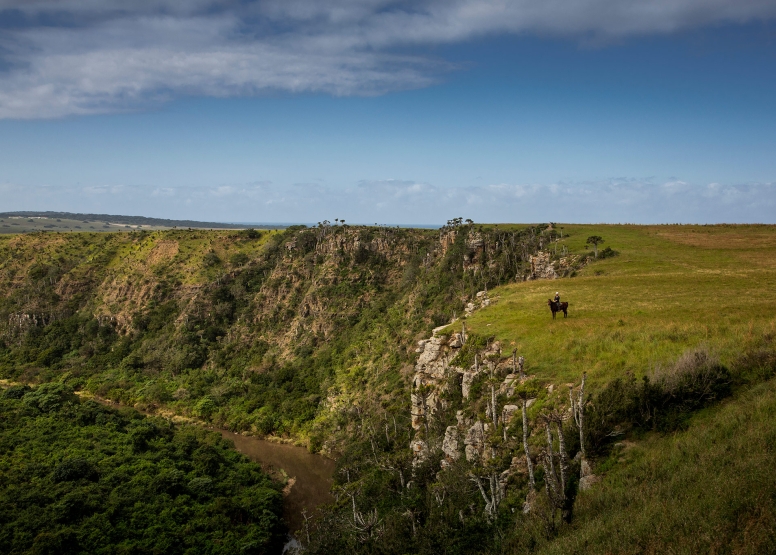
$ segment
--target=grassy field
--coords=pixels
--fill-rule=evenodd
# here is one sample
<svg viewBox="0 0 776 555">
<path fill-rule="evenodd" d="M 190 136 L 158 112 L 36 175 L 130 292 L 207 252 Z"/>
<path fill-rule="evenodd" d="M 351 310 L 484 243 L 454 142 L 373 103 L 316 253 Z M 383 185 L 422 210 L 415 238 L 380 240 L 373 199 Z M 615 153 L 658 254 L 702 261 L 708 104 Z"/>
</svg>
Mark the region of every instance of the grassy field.
<svg viewBox="0 0 776 555">
<path fill-rule="evenodd" d="M 718 553 L 763 554 L 776 552 L 776 475 L 772 472 L 776 462 L 776 379 L 745 391 L 719 406 L 699 413 L 690 421 L 688 431 L 666 436 L 651 435 L 636 443 L 627 442 L 611 456 L 612 467 L 601 484 L 580 495 L 577 500 L 574 523 L 562 531 L 561 535 L 538 552 L 545 554 L 607 553 L 634 554 L 679 554 Z"/>
<path fill-rule="evenodd" d="M 631 371 L 640 376 L 677 358 L 685 350 L 704 344 L 727 364 L 744 349 L 776 335 L 776 226 L 645 226 L 565 225 L 563 242 L 572 254 L 586 253 L 585 242 L 590 235 L 600 235 L 607 241 L 598 249 L 609 246 L 620 254 L 591 263 L 571 279 L 524 282 L 493 289 L 488 295 L 497 302 L 467 318 L 467 327 L 474 333 L 502 340 L 504 353 L 515 348 L 526 358 L 526 369 L 540 379 L 555 382 L 577 381 L 584 370 L 594 385 Z M 568 320 L 561 317 L 553 321 L 546 302 L 557 290 L 570 303 Z"/>
</svg>

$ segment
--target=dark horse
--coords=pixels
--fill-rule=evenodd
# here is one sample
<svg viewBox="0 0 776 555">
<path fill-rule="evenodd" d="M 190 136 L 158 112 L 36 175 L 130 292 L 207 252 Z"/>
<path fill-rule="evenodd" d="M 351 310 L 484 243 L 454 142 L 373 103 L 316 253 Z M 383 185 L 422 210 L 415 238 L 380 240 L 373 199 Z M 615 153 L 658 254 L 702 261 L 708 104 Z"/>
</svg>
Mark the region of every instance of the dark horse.
<svg viewBox="0 0 776 555">
<path fill-rule="evenodd" d="M 568 302 L 563 302 L 557 303 L 549 298 L 547 303 L 551 310 L 553 319 L 555 319 L 557 312 L 563 312 L 565 319 L 567 316 Z"/>
</svg>

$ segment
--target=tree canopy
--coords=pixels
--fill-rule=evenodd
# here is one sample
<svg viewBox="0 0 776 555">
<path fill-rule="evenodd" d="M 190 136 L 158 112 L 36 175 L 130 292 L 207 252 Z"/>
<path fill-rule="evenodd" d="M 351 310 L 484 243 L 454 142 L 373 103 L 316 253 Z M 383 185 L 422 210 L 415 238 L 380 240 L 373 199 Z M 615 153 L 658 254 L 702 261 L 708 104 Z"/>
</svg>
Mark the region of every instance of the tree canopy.
<svg viewBox="0 0 776 555">
<path fill-rule="evenodd" d="M 34 389 L 15 385 L 0 394 L 0 552 L 10 554 L 130 553 L 201 554 L 262 553 L 279 552 L 285 532 L 280 516 L 282 497 L 278 486 L 258 466 L 234 450 L 219 434 L 188 426 L 176 426 L 163 419 L 147 418 L 130 409 L 117 411 L 90 401 L 82 402 L 63 384 L 46 384 Z"/>
</svg>

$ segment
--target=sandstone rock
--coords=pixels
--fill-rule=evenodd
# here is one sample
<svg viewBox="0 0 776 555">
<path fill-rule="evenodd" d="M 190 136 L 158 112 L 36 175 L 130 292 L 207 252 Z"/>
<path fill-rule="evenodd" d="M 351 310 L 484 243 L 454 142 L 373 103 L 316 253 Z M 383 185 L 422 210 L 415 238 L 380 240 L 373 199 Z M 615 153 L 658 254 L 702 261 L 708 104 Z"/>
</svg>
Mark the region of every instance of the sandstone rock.
<svg viewBox="0 0 776 555">
<path fill-rule="evenodd" d="M 584 491 L 590 489 L 594 485 L 601 481 L 599 476 L 593 475 L 589 475 L 591 476 L 586 476 L 580 479 L 579 486 L 579 490 Z"/>
<path fill-rule="evenodd" d="M 459 348 L 463 346 L 463 343 L 462 338 L 460 333 L 454 333 L 449 342 L 448 341 L 448 346 L 451 348 Z"/>
<path fill-rule="evenodd" d="M 514 395 L 515 389 L 519 379 L 516 374 L 508 374 L 502 383 L 499 387 L 499 393 L 506 396 L 510 397 Z"/>
<path fill-rule="evenodd" d="M 415 374 L 412 385 L 413 389 L 411 396 L 411 419 L 413 429 L 417 430 L 421 428 L 427 411 L 432 415 L 441 408 L 442 404 L 439 394 L 439 385 L 435 379 L 424 374 Z M 422 396 L 419 389 L 426 385 L 426 390 Z M 425 404 L 424 399 L 423 395 L 425 395 Z"/>
<path fill-rule="evenodd" d="M 465 417 L 463 410 L 458 410 L 456 413 L 457 426 L 462 427 L 467 427 L 471 426 L 472 422 L 470 418 Z"/>
<path fill-rule="evenodd" d="M 484 242 L 482 236 L 479 232 L 470 232 L 467 238 L 467 247 L 472 250 L 476 250 L 481 248 L 484 246 Z"/>
<path fill-rule="evenodd" d="M 446 336 L 435 336 L 429 339 L 425 339 L 418 342 L 418 347 L 416 351 L 420 353 L 415 365 L 415 375 L 412 382 L 411 409 L 412 426 L 416 431 L 422 426 L 427 410 L 431 416 L 444 405 L 440 395 L 441 390 L 447 386 L 446 378 L 448 373 L 449 363 L 455 355 L 449 351 Z M 425 390 L 421 396 L 421 387 Z"/>
<path fill-rule="evenodd" d="M 446 430 L 442 445 L 442 450 L 447 458 L 454 461 L 460 457 L 460 453 L 458 447 L 459 440 L 457 426 L 449 426 Z"/>
<path fill-rule="evenodd" d="M 551 256 L 549 252 L 540 251 L 536 254 L 529 257 L 531 269 L 529 280 L 542 279 L 556 279 L 558 276 L 554 266 L 551 260 Z"/>
<path fill-rule="evenodd" d="M 596 483 L 600 482 L 601 478 L 593 474 L 591 465 L 589 463 L 586 459 L 582 459 L 580 467 L 580 475 L 579 490 L 582 491 L 589 489 Z"/>
<path fill-rule="evenodd" d="M 463 372 L 462 387 L 462 393 L 464 398 L 468 399 L 469 394 L 471 386 L 475 378 L 479 373 L 472 370 Z"/>
<path fill-rule="evenodd" d="M 412 463 L 413 467 L 417 466 L 421 464 L 427 460 L 429 453 L 427 444 L 423 440 L 419 439 L 415 439 L 411 441 L 410 447 L 413 455 L 413 459 Z"/>
<path fill-rule="evenodd" d="M 445 339 L 441 337 L 434 337 L 425 341 L 415 366 L 416 372 L 429 374 L 436 378 L 440 379 L 445 376 L 449 361 L 452 357 L 446 355 L 443 349 L 445 345 Z"/>
<path fill-rule="evenodd" d="M 489 426 L 478 420 L 468 429 L 464 442 L 466 459 L 469 462 L 475 462 L 483 458 L 483 453 L 486 446 L 486 437 Z"/>
</svg>

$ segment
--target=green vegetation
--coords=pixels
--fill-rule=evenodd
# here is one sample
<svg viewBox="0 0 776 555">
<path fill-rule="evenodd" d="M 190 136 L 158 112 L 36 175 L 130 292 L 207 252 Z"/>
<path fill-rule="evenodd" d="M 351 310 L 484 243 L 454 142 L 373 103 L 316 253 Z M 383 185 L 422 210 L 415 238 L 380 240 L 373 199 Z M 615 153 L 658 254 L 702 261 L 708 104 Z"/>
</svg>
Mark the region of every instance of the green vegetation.
<svg viewBox="0 0 776 555">
<path fill-rule="evenodd" d="M 294 227 L 282 232 L 180 230 L 118 234 L 37 234 L 0 238 L 0 377 L 30 382 L 57 380 L 112 400 L 150 410 L 163 408 L 237 431 L 298 437 L 315 447 L 338 448 L 324 445 L 341 415 L 320 409 L 334 401 L 335 407 L 354 402 L 366 388 L 391 397 L 392 411 L 406 419 L 401 367 L 414 358 L 414 341 L 463 311 L 464 302 L 481 288 L 507 282 L 525 271 L 527 258 L 544 238 L 544 225 L 511 232 L 478 230 L 470 226 L 447 228 L 441 245 L 439 231 L 321 225 L 317 228 Z"/>
<path fill-rule="evenodd" d="M 335 502 L 299 533 L 310 553 L 479 553 L 663 551 L 670 545 L 677 552 L 771 550 L 773 482 L 766 479 L 772 440 L 767 429 L 774 399 L 776 320 L 776 228 L 765 226 L 479 226 L 456 218 L 439 231 L 321 225 L 276 231 L 170 231 L 117 234 L 33 234 L 0 237 L 0 377 L 27 383 L 55 382 L 144 409 L 187 416 L 236 431 L 287 437 L 336 456 Z M 437 391 L 432 383 L 412 386 L 415 396 L 437 395 L 438 410 L 415 429 L 410 427 L 410 388 L 418 343 L 439 326 L 446 338 L 461 330 L 464 318 L 468 338 L 451 363 L 469 369 L 477 355 L 484 370 L 469 383 L 469 399 L 463 398 L 460 375 L 451 373 Z M 472 462 L 453 460 L 440 472 L 446 430 L 457 425 L 468 430 L 475 420 L 490 424 L 480 434 L 489 446 L 489 459 Z M 580 435 L 568 415 L 568 383 L 577 385 L 587 372 L 586 460 L 601 483 L 578 494 Z M 541 464 L 548 425 L 555 451 L 561 436 L 570 459 L 562 504 L 544 492 L 558 478 Z M 537 486 L 528 515 L 522 509 L 530 490 L 523 447 L 523 419 L 493 421 L 506 405 L 516 406 L 529 397 L 527 436 Z M 523 356 L 530 379 L 510 393 L 499 389 L 511 366 L 512 350 Z M 552 320 L 547 303 L 557 289 L 569 304 L 569 317 Z M 496 509 L 487 509 L 488 486 L 503 478 L 507 488 Z M 548 256 L 561 280 L 532 279 Z M 487 288 L 489 304 L 464 317 L 468 304 Z M 414 458 L 407 446 L 422 439 L 425 459 Z M 692 524 L 708 512 L 697 538 Z"/>
<path fill-rule="evenodd" d="M 234 451 L 219 434 L 188 426 L 177 427 L 162 419 L 148 419 L 131 410 L 117 412 L 91 401 L 80 402 L 70 389 L 60 384 L 45 384 L 33 389 L 16 385 L 0 393 L 0 552 L 10 554 L 126 554 L 278 553 L 285 537 L 281 519 L 281 489 L 256 465 Z"/>
<path fill-rule="evenodd" d="M 776 521 L 771 506 L 776 494 L 776 480 L 770 478 L 774 435 L 772 419 L 776 404 L 776 346 L 769 340 L 758 349 L 740 356 L 732 368 L 724 367 L 702 350 L 687 353 L 652 379 L 636 380 L 632 374 L 589 393 L 586 432 L 587 454 L 601 483 L 586 492 L 578 492 L 579 450 L 578 432 L 571 421 L 562 423 L 571 479 L 567 483 L 569 522 L 559 519 L 545 496 L 546 469 L 536 465 L 537 494 L 528 515 L 521 512 L 530 487 L 525 471 L 513 473 L 497 515 L 491 519 L 482 509 L 471 475 L 510 467 L 512 454 L 519 453 L 522 424 L 518 419 L 507 428 L 508 441 L 501 442 L 499 429 L 489 439 L 497 456 L 481 464 L 457 461 L 439 473 L 440 451 L 412 470 L 413 488 L 404 488 L 393 469 L 401 466 L 395 457 L 392 464 L 372 462 L 390 460 L 391 452 L 408 439 L 370 433 L 384 422 L 379 415 L 365 417 L 361 434 L 354 434 L 348 449 L 338 461 L 337 485 L 345 499 L 315 528 L 309 552 L 408 553 L 558 553 L 663 552 L 671 544 L 677 553 L 697 553 L 734 542 L 741 552 L 754 553 L 776 540 L 770 528 Z M 521 386 L 537 398 L 529 419 L 531 447 L 539 460 L 544 445 L 542 418 L 561 406 L 566 392 L 557 397 L 535 389 L 535 380 Z M 476 411 L 488 395 L 478 400 L 471 389 L 468 410 L 460 398 L 448 397 L 449 407 L 434 419 L 437 428 L 429 436 L 431 445 L 455 419 L 456 410 Z M 351 524 L 351 494 L 362 517 L 376 511 L 381 517 L 367 537 Z M 704 536 L 696 537 L 695 522 L 708 512 Z M 628 542 L 619 549 L 613 537 Z M 753 527 L 752 539 L 742 532 Z"/>
<path fill-rule="evenodd" d="M 650 434 L 636 442 L 619 443 L 605 463 L 609 468 L 602 483 L 578 497 L 575 510 L 575 522 L 549 543 L 538 534 L 532 536 L 542 547 L 532 547 L 533 552 L 546 554 L 591 553 L 674 553 L 678 554 L 723 553 L 759 554 L 776 552 L 776 476 L 773 471 L 776 460 L 776 381 L 771 380 L 747 390 L 717 409 L 701 412 L 690 421 L 686 431 L 673 435 Z M 525 536 L 517 535 L 510 553 L 526 553 Z"/>
<path fill-rule="evenodd" d="M 740 353 L 756 348 L 764 336 L 776 336 L 776 226 L 578 226 L 566 224 L 564 230 L 572 235 L 565 240 L 571 253 L 584 253 L 584 239 L 595 229 L 620 255 L 588 265 L 572 279 L 550 282 L 540 280 L 504 286 L 491 292 L 497 302 L 467 319 L 467 327 L 475 334 L 496 337 L 508 350 L 515 348 L 526 358 L 526 371 L 544 381 L 559 383 L 576 381 L 584 370 L 595 385 L 601 385 L 630 371 L 639 377 L 675 360 L 685 351 L 703 345 L 718 356 L 723 364 L 730 365 Z M 569 318 L 552 321 L 546 302 L 557 289 L 569 304 Z"/>
</svg>

